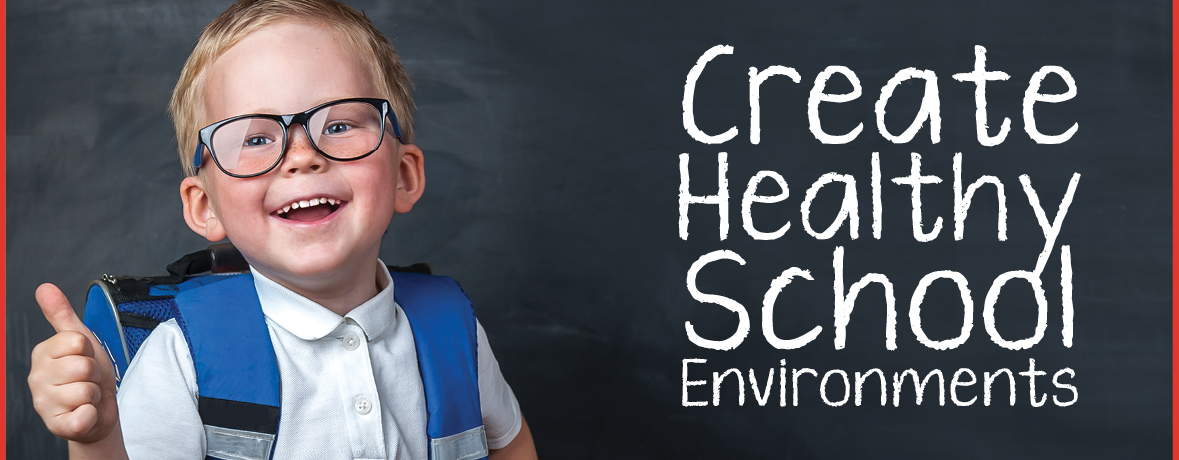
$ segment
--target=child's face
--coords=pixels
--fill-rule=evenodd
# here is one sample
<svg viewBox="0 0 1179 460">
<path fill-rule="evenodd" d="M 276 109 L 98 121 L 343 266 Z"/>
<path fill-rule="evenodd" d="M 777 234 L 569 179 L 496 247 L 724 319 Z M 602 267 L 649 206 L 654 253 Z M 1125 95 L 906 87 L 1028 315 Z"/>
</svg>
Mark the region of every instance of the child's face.
<svg viewBox="0 0 1179 460">
<path fill-rule="evenodd" d="M 414 145 L 401 145 L 387 128 L 380 149 L 360 160 L 341 162 L 325 158 L 310 145 L 303 126 L 297 124 L 289 129 L 287 153 L 279 165 L 265 174 L 250 178 L 231 178 L 214 165 L 206 148 L 202 178 L 189 177 L 181 185 L 186 219 L 193 230 L 214 242 L 227 236 L 257 270 L 286 286 L 320 290 L 347 284 L 347 278 L 374 269 L 381 239 L 394 212 L 407 212 L 420 196 L 424 182 L 421 151 Z M 256 113 L 292 115 L 326 102 L 353 97 L 381 98 L 366 67 L 328 31 L 312 25 L 288 22 L 269 26 L 250 35 L 228 50 L 207 70 L 204 91 L 205 115 L 201 127 L 237 115 Z M 320 198 L 339 200 L 339 205 L 321 205 L 298 218 L 279 212 L 292 203 Z"/>
</svg>

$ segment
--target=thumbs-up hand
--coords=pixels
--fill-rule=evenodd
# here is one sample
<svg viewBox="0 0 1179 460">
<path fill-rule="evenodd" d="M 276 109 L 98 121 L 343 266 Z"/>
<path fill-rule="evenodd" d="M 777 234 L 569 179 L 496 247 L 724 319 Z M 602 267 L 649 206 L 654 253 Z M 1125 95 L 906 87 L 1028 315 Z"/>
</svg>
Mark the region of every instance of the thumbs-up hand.
<svg viewBox="0 0 1179 460">
<path fill-rule="evenodd" d="M 45 283 L 36 290 L 36 299 L 45 317 L 58 333 L 37 345 L 32 351 L 31 368 L 28 380 L 35 409 L 53 434 L 69 440 L 84 443 L 93 443 L 107 438 L 118 424 L 118 411 L 115 394 L 116 385 L 113 365 L 99 342 L 73 310 L 64 294 L 53 284 Z"/>
</svg>

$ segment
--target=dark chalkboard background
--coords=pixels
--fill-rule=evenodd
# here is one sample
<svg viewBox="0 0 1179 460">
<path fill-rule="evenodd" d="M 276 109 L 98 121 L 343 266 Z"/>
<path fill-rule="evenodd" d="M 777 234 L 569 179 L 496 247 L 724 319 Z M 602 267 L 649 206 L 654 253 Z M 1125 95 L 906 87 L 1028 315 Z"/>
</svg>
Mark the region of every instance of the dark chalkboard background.
<svg viewBox="0 0 1179 460">
<path fill-rule="evenodd" d="M 546 458 L 1167 458 L 1170 450 L 1170 3 L 1153 1 L 1093 2 L 709 2 L 606 0 L 592 2 L 354 1 L 394 41 L 416 83 L 418 145 L 425 150 L 430 187 L 413 213 L 395 217 L 381 255 L 390 263 L 428 262 L 461 282 L 469 293 Z M 65 443 L 50 436 L 32 409 L 26 383 L 31 347 L 52 334 L 31 297 L 36 284 L 55 281 L 79 305 L 87 282 L 103 273 L 154 274 L 175 257 L 207 244 L 184 226 L 176 187 L 182 176 L 164 106 L 200 28 L 228 5 L 226 1 L 50 1 L 8 2 L 7 452 L 10 459 L 65 458 Z M 1070 407 L 1029 407 L 1026 378 L 1019 376 L 1015 408 L 1001 383 L 989 408 L 982 405 L 979 385 L 966 392 L 980 399 L 971 407 L 938 406 L 935 392 L 916 407 L 909 389 L 898 406 L 878 407 L 876 389 L 867 386 L 864 406 L 827 407 L 818 396 L 816 379 L 804 376 L 799 406 L 779 407 L 777 389 L 763 408 L 747 390 L 745 406 L 738 406 L 736 385 L 727 380 L 719 407 L 681 407 L 681 361 L 689 357 L 709 360 L 690 369 L 695 380 L 732 368 L 757 370 L 759 381 L 784 358 L 788 367 L 886 372 L 971 369 L 979 375 L 1001 368 L 1025 371 L 1029 357 L 1050 374 L 1037 387 L 1068 400 L 1048 383 L 1056 369 L 1073 368 L 1080 401 Z M 990 342 L 981 320 L 983 296 L 998 273 L 1031 269 L 1044 241 L 1016 177 L 1028 173 L 1051 217 L 1074 171 L 1083 176 L 1043 280 L 1049 303 L 1048 331 L 1031 350 L 1007 351 Z M 955 350 L 935 351 L 918 344 L 908 325 L 909 298 L 923 274 L 954 269 L 968 277 L 976 306 L 971 339 Z M 906 66 L 936 71 L 941 95 L 942 142 L 931 145 L 927 127 L 904 146 L 887 142 L 877 133 L 873 106 L 886 80 Z M 803 232 L 798 206 L 813 181 L 826 172 L 852 174 L 860 184 L 860 239 L 850 241 L 846 228 L 831 240 L 818 241 Z M 864 290 L 848 328 L 847 349 L 834 350 L 831 256 L 836 245 L 846 247 L 848 285 L 870 271 L 887 275 L 897 289 L 898 350 L 884 349 L 884 306 L 879 286 Z M 726 338 L 737 325 L 735 313 L 690 298 L 685 273 L 698 256 L 719 249 L 735 250 L 749 263 L 717 262 L 700 273 L 700 290 L 732 297 L 748 307 L 753 327 L 743 345 L 729 352 L 705 350 L 688 342 L 683 323 L 690 320 L 704 338 Z M 823 146 L 807 131 L 806 100 L 816 74 L 830 64 L 855 70 L 865 93 L 855 102 L 822 105 L 823 127 L 841 134 L 863 121 L 865 131 L 849 145 Z M 1061 145 L 1036 145 L 1024 132 L 1020 103 L 1031 74 L 1044 65 L 1061 65 L 1075 77 L 1079 94 L 1070 102 L 1036 105 L 1040 130 L 1055 134 L 1078 122 L 1076 137 Z M 715 193 L 716 153 L 729 152 L 731 202 L 729 238 L 719 241 L 715 206 L 693 205 L 689 240 L 677 237 L 678 154 L 690 153 L 694 194 Z M 952 155 L 963 152 L 965 179 L 994 174 L 1006 184 L 1010 240 L 996 242 L 994 193 L 984 188 L 971 211 L 964 241 L 952 240 Z M 988 69 L 1006 71 L 1012 79 L 988 85 L 991 133 L 1009 116 L 1013 130 L 999 147 L 981 147 L 975 139 L 973 86 L 950 77 L 973 69 L 975 44 L 987 47 Z M 777 241 L 753 241 L 741 228 L 740 197 L 749 178 L 759 170 L 777 170 L 790 184 L 789 200 L 753 207 L 758 228 L 766 232 L 790 220 L 792 228 Z M 776 351 L 761 337 L 761 300 L 772 279 L 789 267 L 809 268 L 816 281 L 795 281 L 780 297 L 775 321 L 780 337 L 793 337 L 821 324 L 820 338 L 800 350 Z M 685 76 L 701 54 L 718 43 L 735 46 L 735 54 L 716 58 L 699 81 L 695 117 L 712 135 L 737 125 L 738 137 L 718 147 L 695 142 L 680 125 Z M 925 172 L 945 181 L 923 188 L 927 230 L 938 215 L 946 226 L 937 240 L 917 244 L 910 233 L 909 188 L 888 181 L 908 174 L 910 152 L 922 153 Z M 951 284 L 935 284 L 923 308 L 925 329 L 935 340 L 956 337 L 963 315 Z M 998 306 L 999 330 L 1008 338 L 1031 336 L 1036 312 L 1027 285 L 1012 282 Z M 762 142 L 748 143 L 748 67 L 797 68 L 801 84 L 777 76 L 762 87 Z M 1075 345 L 1065 349 L 1060 336 L 1059 244 L 1073 248 L 1076 315 Z M 881 152 L 885 238 L 871 239 L 870 152 Z M 912 81 L 895 92 L 887 120 L 893 133 L 908 125 L 921 95 Z M 824 228 L 839 202 L 834 189 L 821 192 L 813 215 Z M 692 400 L 711 400 L 708 384 L 690 389 Z M 1044 92 L 1063 92 L 1061 79 L 1048 77 Z M 834 77 L 829 92 L 848 91 L 846 80 Z"/>
</svg>

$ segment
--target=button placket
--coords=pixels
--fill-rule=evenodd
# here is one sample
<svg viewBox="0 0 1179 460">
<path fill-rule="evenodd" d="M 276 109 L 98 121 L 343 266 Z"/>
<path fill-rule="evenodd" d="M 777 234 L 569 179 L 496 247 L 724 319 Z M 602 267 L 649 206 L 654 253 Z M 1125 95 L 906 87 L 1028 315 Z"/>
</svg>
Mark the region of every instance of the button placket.
<svg viewBox="0 0 1179 460">
<path fill-rule="evenodd" d="M 339 378 L 342 401 L 347 412 L 345 416 L 352 427 L 349 431 L 354 453 L 362 457 L 380 458 L 385 455 L 383 425 L 379 410 L 373 368 L 363 330 L 355 322 L 348 318 L 342 328 L 343 335 L 337 336 L 338 344 L 343 350 L 338 351 Z"/>
</svg>

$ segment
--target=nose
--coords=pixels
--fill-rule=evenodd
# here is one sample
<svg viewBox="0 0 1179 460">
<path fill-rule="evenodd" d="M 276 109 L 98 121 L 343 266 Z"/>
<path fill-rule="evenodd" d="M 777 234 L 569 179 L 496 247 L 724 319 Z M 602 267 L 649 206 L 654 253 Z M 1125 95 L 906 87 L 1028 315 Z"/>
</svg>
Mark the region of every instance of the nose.
<svg viewBox="0 0 1179 460">
<path fill-rule="evenodd" d="M 328 164 L 327 159 L 318 152 L 311 143 L 308 135 L 304 126 L 300 124 L 292 126 L 289 130 L 287 150 L 281 168 L 285 176 L 299 173 L 318 172 L 326 169 Z"/>
</svg>

